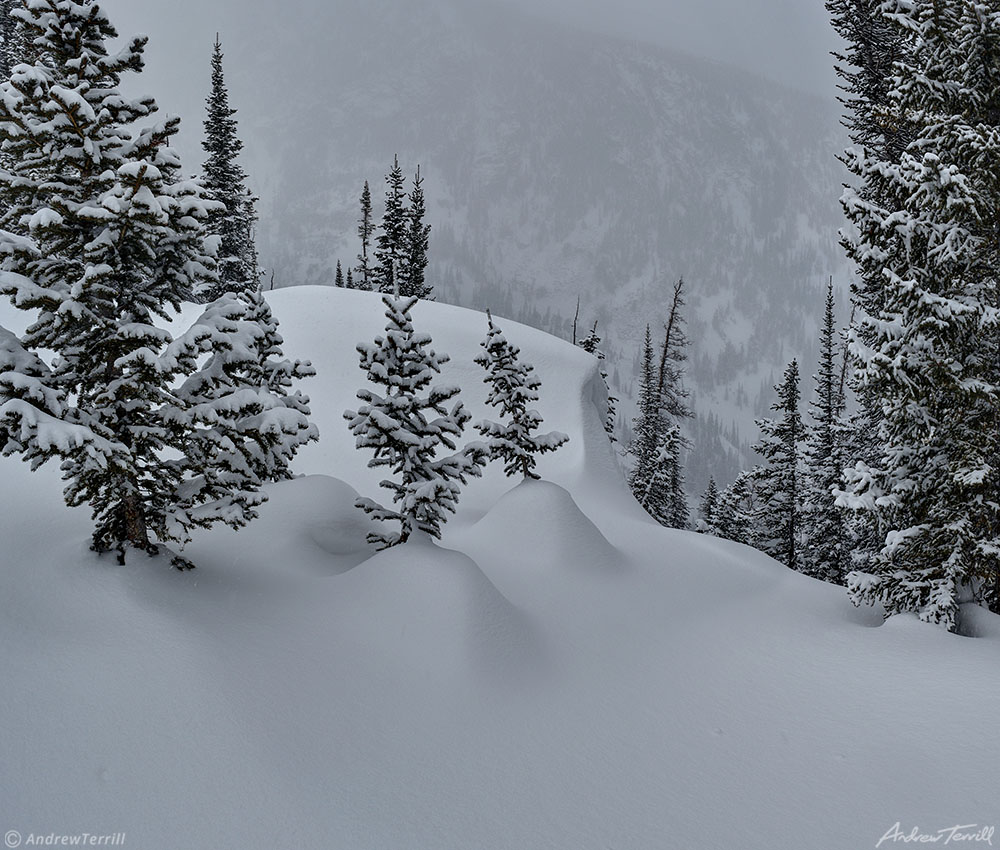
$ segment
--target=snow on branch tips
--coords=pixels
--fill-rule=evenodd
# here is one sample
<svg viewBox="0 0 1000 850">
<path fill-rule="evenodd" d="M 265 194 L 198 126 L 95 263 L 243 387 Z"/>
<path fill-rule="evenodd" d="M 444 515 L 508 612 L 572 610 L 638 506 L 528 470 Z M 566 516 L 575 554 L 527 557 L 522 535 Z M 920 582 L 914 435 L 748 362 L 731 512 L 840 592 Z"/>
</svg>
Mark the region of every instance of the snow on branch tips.
<svg viewBox="0 0 1000 850">
<path fill-rule="evenodd" d="M 395 478 L 382 481 L 380 485 L 391 492 L 394 508 L 387 508 L 370 499 L 359 499 L 356 505 L 377 520 L 399 522 L 399 531 L 369 533 L 368 540 L 383 549 L 404 542 L 417 530 L 439 539 L 447 511 L 454 514 L 462 485 L 469 475 L 479 476 L 489 451 L 482 443 L 471 443 L 456 451 L 457 443 L 470 416 L 460 401 L 455 401 L 449 410 L 445 405 L 461 392 L 456 386 L 431 386 L 449 356 L 433 352 L 429 335 L 415 332 L 409 312 L 420 299 L 415 296 L 400 299 L 384 295 L 387 322 L 385 336 L 357 346 L 361 368 L 373 384 L 386 388 L 383 395 L 363 387 L 356 395 L 364 404 L 356 411 L 344 411 L 349 428 L 356 438 L 356 448 L 374 451 L 369 467 L 389 467 Z M 437 456 L 441 448 L 452 454 Z"/>
</svg>

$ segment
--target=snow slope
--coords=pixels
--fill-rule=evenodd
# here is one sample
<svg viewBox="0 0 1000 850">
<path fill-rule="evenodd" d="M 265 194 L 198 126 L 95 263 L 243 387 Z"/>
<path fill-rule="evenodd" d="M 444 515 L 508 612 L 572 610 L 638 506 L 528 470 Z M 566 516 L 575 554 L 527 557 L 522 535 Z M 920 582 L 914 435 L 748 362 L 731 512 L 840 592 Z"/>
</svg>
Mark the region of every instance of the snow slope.
<svg viewBox="0 0 1000 850">
<path fill-rule="evenodd" d="M 261 519 L 237 534 L 224 529 L 201 535 L 186 551 L 199 569 L 179 574 L 161 560 L 135 556 L 125 568 L 87 551 L 88 516 L 62 506 L 56 469 L 32 473 L 16 459 L 0 459 L 0 729 L 0 828 L 32 835 L 126 832 L 125 847 L 157 848 L 731 848 L 846 850 L 875 846 L 891 827 L 931 834 L 954 825 L 996 823 L 1000 745 L 995 734 L 1000 630 L 991 614 L 977 617 L 978 638 L 957 637 L 913 621 L 852 609 L 841 590 L 807 579 L 742 546 L 654 526 L 629 499 L 602 432 L 594 360 L 565 343 L 509 321 L 500 324 L 541 376 L 544 425 L 571 434 L 569 445 L 539 461 L 545 481 L 516 484 L 495 473 L 471 482 L 440 546 L 424 539 L 372 556 L 363 541 L 368 520 L 351 505 L 357 491 L 375 497 L 378 491 L 340 416 L 363 379 L 353 347 L 383 328 L 381 303 L 371 294 L 297 287 L 272 294 L 289 355 L 311 357 L 320 375 L 306 383 L 323 437 L 296 462 L 306 477 L 273 486 Z M 413 321 L 453 357 L 444 378 L 460 383 L 473 416 L 485 415 L 480 368 L 471 362 L 486 328 L 485 317 L 455 307 L 421 303 Z"/>
</svg>

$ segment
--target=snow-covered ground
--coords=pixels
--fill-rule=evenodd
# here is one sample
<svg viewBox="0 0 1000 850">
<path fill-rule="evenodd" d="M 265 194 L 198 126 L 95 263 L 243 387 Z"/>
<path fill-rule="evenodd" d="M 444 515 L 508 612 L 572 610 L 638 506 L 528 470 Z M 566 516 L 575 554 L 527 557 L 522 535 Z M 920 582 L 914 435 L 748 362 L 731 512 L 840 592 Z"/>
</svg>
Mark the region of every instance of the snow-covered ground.
<svg viewBox="0 0 1000 850">
<path fill-rule="evenodd" d="M 89 516 L 63 506 L 55 467 L 32 473 L 16 459 L 0 459 L 0 832 L 17 831 L 24 847 L 31 836 L 125 833 L 123 846 L 139 850 L 187 848 L 566 848 L 736 848 L 832 850 L 885 847 L 959 825 L 980 828 L 999 822 L 1000 621 L 984 612 L 977 617 L 978 638 L 959 637 L 915 621 L 852 608 L 842 591 L 791 572 L 749 548 L 656 526 L 630 500 L 601 427 L 600 382 L 591 356 L 530 328 L 497 320 L 541 376 L 543 427 L 570 433 L 571 443 L 538 461 L 545 481 L 518 484 L 496 471 L 470 483 L 440 545 L 423 539 L 373 556 L 363 541 L 369 520 L 351 505 L 356 495 L 383 496 L 341 417 L 364 380 L 353 346 L 382 332 L 382 306 L 374 294 L 296 287 L 271 294 L 289 356 L 311 357 L 319 375 L 305 383 L 322 436 L 295 463 L 305 477 L 273 486 L 260 519 L 239 533 L 219 529 L 199 536 L 185 551 L 199 569 L 180 574 L 163 560 L 134 556 L 125 568 L 88 551 Z M 451 358 L 444 379 L 459 383 L 474 418 L 487 415 L 482 369 L 471 362 L 486 331 L 485 317 L 459 308 L 421 302 L 413 318 Z"/>
</svg>

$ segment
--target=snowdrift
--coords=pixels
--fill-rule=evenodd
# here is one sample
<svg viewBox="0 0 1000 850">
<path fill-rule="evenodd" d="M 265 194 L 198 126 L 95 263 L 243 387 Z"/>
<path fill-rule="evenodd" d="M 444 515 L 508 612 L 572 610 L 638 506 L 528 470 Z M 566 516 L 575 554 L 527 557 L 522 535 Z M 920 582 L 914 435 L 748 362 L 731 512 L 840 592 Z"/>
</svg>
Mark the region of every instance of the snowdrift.
<svg viewBox="0 0 1000 850">
<path fill-rule="evenodd" d="M 729 848 L 842 850 L 874 846 L 897 822 L 903 834 L 997 821 L 995 707 L 1000 697 L 997 617 L 981 613 L 973 640 L 850 606 L 842 590 L 803 578 L 748 548 L 655 526 L 630 499 L 601 426 L 600 381 L 593 357 L 537 331 L 497 319 L 541 377 L 543 427 L 567 432 L 571 443 L 539 461 L 542 482 L 517 483 L 495 469 L 469 484 L 440 544 L 424 539 L 375 555 L 364 540 L 370 521 L 352 506 L 357 494 L 380 498 L 379 472 L 368 470 L 341 417 L 364 378 L 353 346 L 382 332 L 384 320 L 377 295 L 323 288 L 295 288 L 270 294 L 290 356 L 311 358 L 319 374 L 304 384 L 322 435 L 295 462 L 304 477 L 272 486 L 259 520 L 237 534 L 223 529 L 200 535 L 185 551 L 199 569 L 182 575 L 160 559 L 133 557 L 125 568 L 88 551 L 89 516 L 62 506 L 57 469 L 30 471 L 16 459 L 0 459 L 0 641 L 4 685 L 0 697 L 0 812 L 3 829 L 29 835 L 126 833 L 125 847 L 354 848 Z M 474 418 L 487 415 L 482 369 L 472 362 L 487 326 L 483 314 L 422 302 L 413 319 L 451 359 L 441 380 L 457 383 Z"/>
</svg>

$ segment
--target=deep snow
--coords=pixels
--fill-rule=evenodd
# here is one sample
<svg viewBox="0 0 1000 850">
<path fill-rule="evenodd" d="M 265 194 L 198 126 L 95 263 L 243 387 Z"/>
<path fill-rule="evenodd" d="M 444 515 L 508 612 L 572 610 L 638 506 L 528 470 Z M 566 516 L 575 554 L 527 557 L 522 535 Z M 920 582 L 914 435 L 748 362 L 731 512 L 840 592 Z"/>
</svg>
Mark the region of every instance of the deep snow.
<svg viewBox="0 0 1000 850">
<path fill-rule="evenodd" d="M 306 477 L 272 486 L 260 519 L 244 530 L 203 532 L 185 551 L 199 569 L 180 574 L 162 560 L 133 556 L 125 568 L 88 551 L 88 513 L 63 507 L 56 468 L 32 473 L 16 459 L 0 459 L 0 673 L 0 831 L 34 835 L 126 832 L 124 847 L 157 848 L 732 848 L 843 850 L 872 847 L 898 822 L 906 834 L 1000 821 L 996 790 L 1000 760 L 995 714 L 1000 694 L 999 621 L 985 612 L 976 617 L 978 638 L 959 637 L 901 616 L 883 625 L 878 612 L 853 609 L 842 590 L 799 576 L 747 547 L 655 526 L 628 496 L 602 428 L 596 361 L 578 349 L 514 322 L 497 321 L 541 377 L 543 428 L 568 432 L 571 443 L 538 461 L 545 482 L 516 483 L 494 470 L 468 487 L 440 545 L 424 538 L 374 556 L 364 542 L 369 520 L 351 505 L 356 495 L 383 496 L 341 417 L 364 378 L 353 346 L 383 330 L 382 304 L 370 293 L 296 287 L 270 295 L 290 356 L 311 357 L 319 376 L 305 382 L 322 440 L 302 450 L 294 466 Z M 414 324 L 452 357 L 443 379 L 459 383 L 474 419 L 487 415 L 482 368 L 471 362 L 486 331 L 485 315 L 423 302 L 414 309 Z M 4 305 L 0 325 L 13 323 Z"/>
</svg>

